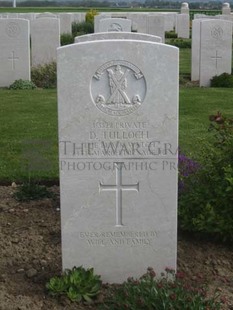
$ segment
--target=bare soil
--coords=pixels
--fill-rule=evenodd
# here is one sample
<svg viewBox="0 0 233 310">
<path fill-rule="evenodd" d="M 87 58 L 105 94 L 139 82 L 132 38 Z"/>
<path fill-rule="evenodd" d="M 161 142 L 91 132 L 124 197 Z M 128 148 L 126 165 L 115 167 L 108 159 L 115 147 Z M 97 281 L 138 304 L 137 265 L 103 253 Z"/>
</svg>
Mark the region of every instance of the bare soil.
<svg viewBox="0 0 233 310">
<path fill-rule="evenodd" d="M 91 306 L 83 304 L 79 305 L 71 302 L 65 298 L 53 298 L 46 293 L 45 284 L 51 277 L 61 273 L 61 257 L 59 188 L 56 185 L 49 189 L 55 193 L 55 198 L 41 200 L 22 203 L 15 200 L 12 196 L 16 188 L 4 186 L 0 186 L 0 230 L 1 234 L 0 245 L 0 310 L 50 310 L 97 309 L 97 304 Z M 196 240 L 195 238 L 179 237 L 178 248 L 178 271 L 182 271 L 186 274 L 189 281 L 195 283 L 200 282 L 200 285 L 207 282 L 208 288 L 208 295 L 212 296 L 217 290 L 219 295 L 218 299 L 222 301 L 222 309 L 233 309 L 233 255 L 232 246 L 228 246 L 205 241 Z M 97 303 L 101 303 L 99 298 Z"/>
</svg>

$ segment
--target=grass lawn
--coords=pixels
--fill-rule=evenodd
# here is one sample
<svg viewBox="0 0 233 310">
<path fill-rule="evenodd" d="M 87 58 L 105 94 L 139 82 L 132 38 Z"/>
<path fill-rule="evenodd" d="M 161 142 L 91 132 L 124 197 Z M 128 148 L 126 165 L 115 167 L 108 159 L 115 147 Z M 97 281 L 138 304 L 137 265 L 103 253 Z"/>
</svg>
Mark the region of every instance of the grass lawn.
<svg viewBox="0 0 233 310">
<path fill-rule="evenodd" d="M 0 90 L 0 95 L 1 99 L 0 106 L 0 131 L 1 135 L 0 144 L 0 180 L 16 180 L 29 177 L 27 165 L 27 159 L 29 160 L 29 164 L 33 166 L 31 177 L 35 176 L 45 178 L 57 178 L 58 174 L 58 169 L 57 164 L 58 160 L 57 153 L 57 118 L 56 95 L 56 90 L 40 90 L 28 91 L 22 90 L 18 91 Z M 46 155 L 46 162 L 41 161 L 41 152 Z M 29 158 L 35 158 L 34 162 Z M 43 172 L 43 167 L 46 168 Z"/>
<path fill-rule="evenodd" d="M 180 49 L 180 75 L 191 75 L 191 49 L 187 48 L 182 48 L 184 49 Z"/>
<path fill-rule="evenodd" d="M 0 181 L 11 181 L 27 179 L 30 177 L 41 180 L 58 179 L 57 116 L 56 90 L 31 90 L 11 91 L 1 89 L 0 94 L 1 99 L 0 106 L 0 131 L 1 135 L 0 146 Z M 185 153 L 191 153 L 194 157 L 198 157 L 198 150 L 200 143 L 204 144 L 208 137 L 208 116 L 215 113 L 220 110 L 227 115 L 232 116 L 232 107 L 233 103 L 232 96 L 232 89 L 210 88 L 201 88 L 195 87 L 191 88 L 181 87 L 180 92 L 180 130 L 179 134 L 180 140 L 179 144 Z"/>
<path fill-rule="evenodd" d="M 208 134 L 209 120 L 209 115 L 214 114 L 218 111 L 221 111 L 224 115 L 233 117 L 233 108 L 232 89 L 222 88 L 200 88 L 198 87 L 190 88 L 180 87 L 180 103 L 179 138 L 179 144 L 181 148 L 186 153 L 191 153 L 194 157 L 198 157 L 198 152 L 199 146 L 204 145 L 205 141 L 208 141 L 210 135 Z"/>
<path fill-rule="evenodd" d="M 59 171 L 58 164 L 57 105 L 56 94 L 56 90 L 21 90 L 17 91 L 4 89 L 0 89 L 0 131 L 1 135 L 0 144 L 0 182 L 8 181 L 9 182 L 31 178 L 35 178 L 41 180 L 58 180 Z M 180 96 L 179 145 L 183 152 L 191 154 L 192 157 L 198 157 L 198 150 L 209 138 L 208 130 L 209 122 L 208 118 L 210 114 L 215 114 L 218 110 L 227 116 L 233 116 L 233 108 L 232 89 L 222 88 L 210 88 L 188 87 L 180 86 Z M 180 75 L 190 75 L 191 57 L 191 50 L 187 48 L 180 50 Z"/>
</svg>

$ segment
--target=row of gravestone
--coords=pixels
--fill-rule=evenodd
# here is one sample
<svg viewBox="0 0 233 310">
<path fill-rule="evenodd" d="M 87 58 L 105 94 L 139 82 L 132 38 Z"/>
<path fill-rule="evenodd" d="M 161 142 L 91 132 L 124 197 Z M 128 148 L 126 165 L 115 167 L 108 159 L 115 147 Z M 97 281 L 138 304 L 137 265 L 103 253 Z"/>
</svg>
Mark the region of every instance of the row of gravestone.
<svg viewBox="0 0 233 310">
<path fill-rule="evenodd" d="M 0 87 L 6 87 L 8 86 L 18 79 L 30 80 L 30 62 L 33 67 L 54 61 L 56 61 L 56 50 L 60 45 L 60 24 L 61 20 L 48 13 L 36 15 L 30 22 L 28 20 L 17 18 L 0 18 L 0 47 L 2 52 L 0 58 L 0 65 L 3 73 L 0 78 Z M 162 40 L 164 40 L 164 30 L 161 34 Z M 124 18 L 122 22 L 127 22 Z M 160 16 L 158 21 L 161 21 Z"/>
<path fill-rule="evenodd" d="M 0 18 L 10 18 L 8 19 L 17 18 L 29 20 L 30 23 L 35 20 L 41 18 L 58 18 L 60 21 L 60 33 L 71 33 L 72 31 L 72 23 L 75 22 L 79 23 L 85 21 L 85 13 L 52 13 L 47 12 L 43 13 L 4 13 L 0 14 Z"/>
<path fill-rule="evenodd" d="M 224 72 L 231 73 L 232 37 L 232 22 L 218 19 L 207 20 L 198 18 L 193 21 L 192 34 L 192 81 L 199 80 L 201 86 L 209 86 L 211 78 L 215 75 L 219 75 Z M 1 68 L 3 73 L 0 79 L 0 87 L 8 86 L 18 78 L 30 80 L 30 60 L 29 37 L 29 21 L 20 19 L 6 19 L 4 18 L 0 20 L 0 46 L 2 52 L 0 58 Z M 56 48 L 60 46 L 60 42 L 59 19 L 43 17 L 31 21 L 30 33 L 31 37 L 31 52 L 32 66 L 36 66 L 42 64 L 56 61 Z M 106 29 L 113 24 L 120 24 L 122 21 L 122 27 L 130 23 L 129 20 L 121 18 L 101 18 L 100 23 L 105 23 Z M 76 43 L 83 39 L 76 38 Z M 162 16 L 158 16 L 159 21 Z M 187 16 L 189 14 L 180 14 Z M 124 37 L 127 38 L 127 33 Z M 163 41 L 162 33 L 161 37 Z"/>
<path fill-rule="evenodd" d="M 31 27 L 28 20 L 22 19 L 4 19 L 0 19 L 0 48 L 1 52 L 0 57 L 0 66 L 1 70 L 0 81 L 0 87 L 6 87 L 13 83 L 17 79 L 30 80 L 30 63 L 34 66 L 41 65 L 55 61 L 56 61 L 56 50 L 60 45 L 60 26 L 59 19 L 55 18 L 42 18 L 31 21 Z M 31 50 L 30 47 L 30 37 L 31 39 Z"/>
<path fill-rule="evenodd" d="M 107 13 L 102 13 L 95 17 L 95 32 L 105 32 L 106 25 L 102 27 L 101 23 L 99 24 L 100 21 L 105 18 L 115 17 L 116 18 L 123 17 L 125 21 L 129 25 L 125 26 L 124 23 L 120 28 L 115 24 L 114 31 L 131 31 L 131 27 L 136 32 L 144 33 L 161 36 L 164 42 L 164 32 L 176 29 L 178 37 L 185 38 L 189 38 L 189 14 L 183 14 L 160 12 L 156 13 L 142 13 L 138 14 L 134 13 L 113 13 L 115 14 Z M 85 20 L 85 13 L 62 13 L 58 14 L 46 13 L 37 14 L 33 13 L 3 13 L 5 14 L 0 14 L 0 18 L 17 18 L 26 19 L 30 21 L 30 22 L 34 20 L 42 17 L 59 18 L 60 22 L 60 33 L 71 33 L 71 28 L 72 22 L 81 22 Z M 116 30 L 121 29 L 123 30 Z"/>
<path fill-rule="evenodd" d="M 189 14 L 182 14 L 161 12 L 151 13 L 126 13 L 122 12 L 120 13 L 103 13 L 99 15 L 95 16 L 94 25 L 95 32 L 122 31 L 130 31 L 149 34 L 159 36 L 162 38 L 162 42 L 164 43 L 165 31 L 171 31 L 175 30 L 180 38 L 189 38 Z"/>
</svg>

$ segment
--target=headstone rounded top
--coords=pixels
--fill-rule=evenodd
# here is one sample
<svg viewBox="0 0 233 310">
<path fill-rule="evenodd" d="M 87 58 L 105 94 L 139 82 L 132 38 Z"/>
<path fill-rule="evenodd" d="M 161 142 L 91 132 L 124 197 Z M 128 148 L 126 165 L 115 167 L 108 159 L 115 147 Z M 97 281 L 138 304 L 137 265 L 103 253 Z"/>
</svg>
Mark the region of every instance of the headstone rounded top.
<svg viewBox="0 0 233 310">
<path fill-rule="evenodd" d="M 230 8 L 230 4 L 226 2 L 222 4 L 222 7 L 226 8 Z"/>
<path fill-rule="evenodd" d="M 182 8 L 189 8 L 189 4 L 187 2 L 183 2 L 181 5 Z"/>
</svg>

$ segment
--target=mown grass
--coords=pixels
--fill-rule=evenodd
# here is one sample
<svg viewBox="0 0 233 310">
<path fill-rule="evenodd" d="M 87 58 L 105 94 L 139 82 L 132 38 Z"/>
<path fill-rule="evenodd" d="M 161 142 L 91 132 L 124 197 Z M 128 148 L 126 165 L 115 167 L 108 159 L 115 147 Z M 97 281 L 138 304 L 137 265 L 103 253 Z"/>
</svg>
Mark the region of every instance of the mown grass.
<svg viewBox="0 0 233 310">
<path fill-rule="evenodd" d="M 0 142 L 0 180 L 20 180 L 31 177 L 32 178 L 53 179 L 58 177 L 57 135 L 57 118 L 56 95 L 56 90 L 21 90 L 17 91 L 11 90 L 0 90 L 0 95 L 1 99 L 0 104 L 0 131 L 1 135 Z"/>
<path fill-rule="evenodd" d="M 204 147 L 205 142 L 209 139 L 208 129 L 209 125 L 209 115 L 216 114 L 217 111 L 221 111 L 224 115 L 233 117 L 233 111 L 232 106 L 233 102 L 232 95 L 232 89 L 222 88 L 202 88 L 196 87 L 192 88 L 180 87 L 180 103 L 179 110 L 180 108 L 179 137 L 179 144 L 181 148 L 185 153 L 191 153 L 194 157 L 198 157 L 198 153 L 199 147 Z"/>
<path fill-rule="evenodd" d="M 0 141 L 0 182 L 7 181 L 23 180 L 29 178 L 40 180 L 58 180 L 59 171 L 58 162 L 57 107 L 56 90 L 14 90 L 0 89 L 0 132 L 1 136 Z M 209 115 L 220 111 L 228 116 L 233 116 L 232 103 L 233 105 L 232 93 L 232 89 L 220 88 L 210 88 L 188 87 L 181 86 L 180 91 L 180 117 L 179 144 L 181 148 L 185 153 L 189 153 L 194 157 L 198 157 L 198 150 L 201 144 L 204 145 L 208 138 Z M 191 53 L 190 49 L 180 49 L 180 75 L 190 75 L 191 57 Z"/>
<path fill-rule="evenodd" d="M 179 57 L 180 63 L 180 75 L 191 75 L 191 49 L 187 48 L 182 48 L 184 49 L 180 49 L 180 59 Z"/>
<path fill-rule="evenodd" d="M 0 181 L 11 181 L 24 180 L 29 178 L 40 180 L 58 180 L 58 158 L 57 115 L 56 90 L 36 90 L 18 91 L 0 90 L 0 131 L 1 135 L 0 144 Z M 194 157 L 198 157 L 198 150 L 201 144 L 203 145 L 208 139 L 208 116 L 215 113 L 220 110 L 228 116 L 232 116 L 232 106 L 233 102 L 231 89 L 211 88 L 202 88 L 196 87 L 192 88 L 182 87 L 180 90 L 180 119 L 179 144 L 182 150 L 193 155 Z"/>
</svg>

